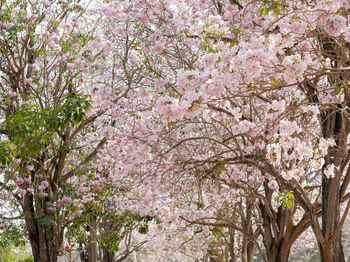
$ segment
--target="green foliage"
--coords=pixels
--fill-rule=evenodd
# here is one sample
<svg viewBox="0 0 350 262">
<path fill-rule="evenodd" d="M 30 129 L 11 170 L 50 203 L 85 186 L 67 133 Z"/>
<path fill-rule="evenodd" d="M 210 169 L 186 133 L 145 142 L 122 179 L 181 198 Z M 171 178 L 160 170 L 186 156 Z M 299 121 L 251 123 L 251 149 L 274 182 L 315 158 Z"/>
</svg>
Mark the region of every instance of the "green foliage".
<svg viewBox="0 0 350 262">
<path fill-rule="evenodd" d="M 88 43 L 88 42 L 92 40 L 92 37 L 88 35 L 85 35 L 81 33 L 74 33 L 76 34 L 72 34 L 67 40 L 63 41 L 62 41 L 61 45 L 63 53 L 74 53 L 74 52 L 76 48 L 72 48 L 74 44 L 78 44 L 82 47 L 86 46 Z"/>
<path fill-rule="evenodd" d="M 218 50 L 214 49 L 212 46 L 208 37 L 204 37 L 202 40 L 202 49 L 206 52 L 211 54 L 215 54 L 218 53 Z"/>
<path fill-rule="evenodd" d="M 273 13 L 277 16 L 279 15 L 281 11 L 285 10 L 285 5 L 278 0 L 264 0 L 262 1 L 262 5 L 260 8 L 260 16 L 267 15 L 271 12 L 275 12 Z"/>
<path fill-rule="evenodd" d="M 53 216 L 48 214 L 44 212 L 36 212 L 35 214 L 36 220 L 40 226 L 41 225 L 44 229 L 45 228 L 49 229 L 54 223 L 55 222 Z"/>
<path fill-rule="evenodd" d="M 99 244 L 105 249 L 111 252 L 117 252 L 120 247 L 120 243 L 124 238 L 127 232 L 135 229 L 142 234 L 147 234 L 149 229 L 149 224 L 152 220 L 156 223 L 160 223 L 159 219 L 149 216 L 142 216 L 136 213 L 129 212 L 119 213 L 111 210 L 103 219 L 99 230 Z M 96 210 L 96 206 L 101 206 L 96 204 L 91 203 L 86 205 L 86 208 L 81 216 L 75 218 L 69 232 L 69 238 L 79 243 L 86 243 L 87 237 L 84 227 L 93 219 L 96 219 L 97 214 L 102 214 L 102 209 Z"/>
<path fill-rule="evenodd" d="M 211 257 L 215 258 L 215 261 L 222 262 L 227 261 L 227 259 L 224 251 L 223 253 L 221 248 L 225 243 L 225 238 L 226 232 L 225 228 L 221 227 L 215 227 L 210 230 L 210 240 L 209 245 L 208 252 L 211 256 Z M 197 232 L 200 232 L 201 228 L 197 228 Z"/>
<path fill-rule="evenodd" d="M 111 225 L 109 227 L 107 226 L 101 235 L 101 245 L 105 248 L 111 252 L 117 252 L 119 249 L 119 245 L 123 238 L 125 233 L 126 232 L 134 227 L 137 222 L 137 228 L 138 232 L 142 234 L 147 234 L 149 229 L 149 222 L 150 222 L 156 219 L 150 216 L 140 216 L 139 214 L 130 212 L 126 212 L 119 214 L 115 212 L 111 212 L 107 217 L 107 225 Z"/>
<path fill-rule="evenodd" d="M 28 247 L 27 247 L 23 245 L 18 247 L 12 246 L 14 245 L 10 245 L 5 248 L 1 247 L 0 248 L 0 261 L 3 262 L 13 262 L 17 261 L 26 262 L 34 262 L 34 260 L 33 256 L 29 253 Z"/>
<path fill-rule="evenodd" d="M 5 129 L 9 131 L 9 137 L 12 144 L 7 143 L 8 148 L 7 153 L 0 161 L 4 163 L 9 162 L 11 154 L 9 154 L 17 149 L 16 153 L 23 157 L 33 157 L 39 153 L 57 136 L 57 132 L 63 132 L 69 122 L 74 126 L 78 125 L 85 117 L 86 113 L 91 106 L 91 102 L 88 97 L 77 94 L 68 94 L 61 106 L 49 108 L 41 108 L 37 105 L 26 105 L 21 107 L 12 115 L 8 117 L 3 124 Z"/>
<path fill-rule="evenodd" d="M 346 89 L 348 88 L 349 84 L 349 82 L 347 81 L 337 81 L 334 85 L 334 87 L 336 94 L 341 95 L 343 95 L 344 94 Z"/>
<path fill-rule="evenodd" d="M 34 262 L 34 257 L 32 255 L 28 255 L 24 257 L 23 256 L 22 261 L 25 262 Z"/>
<path fill-rule="evenodd" d="M 9 141 L 0 141 L 0 153 L 1 151 L 0 158 L 0 164 L 4 166 L 10 166 L 13 161 L 16 154 L 14 145 Z"/>
<path fill-rule="evenodd" d="M 215 177 L 220 177 L 225 171 L 226 173 L 226 169 L 225 164 L 221 163 L 216 165 L 215 165 L 212 170 L 212 175 Z"/>
<path fill-rule="evenodd" d="M 202 43 L 201 46 L 204 51 L 211 54 L 215 54 L 218 53 L 218 50 L 214 49 L 212 46 L 211 41 L 216 40 L 217 40 L 224 35 L 225 35 L 225 32 L 220 31 L 216 30 L 210 31 L 210 24 L 206 23 L 205 24 L 203 27 L 203 29 L 207 31 L 202 39 Z"/>
<path fill-rule="evenodd" d="M 1 248 L 5 248 L 11 246 L 19 247 L 20 246 L 25 244 L 24 240 L 26 231 L 22 225 L 17 226 L 19 225 L 11 224 L 7 229 L 0 233 L 0 246 Z"/>
<path fill-rule="evenodd" d="M 121 242 L 123 238 L 122 237 L 119 231 L 104 231 L 104 234 L 103 232 L 102 237 L 100 242 L 101 246 L 111 252 L 117 252 L 119 249 L 120 242 Z"/>
<path fill-rule="evenodd" d="M 284 208 L 289 209 L 293 206 L 294 200 L 294 195 L 292 191 L 287 191 L 289 192 L 278 192 L 278 193 L 275 198 L 275 200 L 276 202 L 281 204 Z"/>
<path fill-rule="evenodd" d="M 174 122 L 170 121 L 167 123 L 168 130 L 169 129 L 170 129 L 174 127 Z"/>
<path fill-rule="evenodd" d="M 20 0 L 8 1 L 3 0 L 2 2 L 0 13 L 0 22 L 5 23 L 11 23 L 12 26 L 6 29 L 7 30 L 2 30 L 2 35 L 6 40 L 6 41 L 11 48 L 16 46 L 18 39 L 19 35 L 24 33 L 22 32 L 27 29 L 28 25 L 27 12 L 28 1 L 24 0 Z"/>
<path fill-rule="evenodd" d="M 86 96 L 78 95 L 80 94 L 69 94 L 64 104 L 59 108 L 58 109 L 58 116 L 59 119 L 63 117 L 63 122 L 70 122 L 75 126 L 81 122 L 84 118 L 86 114 L 86 113 L 91 107 L 92 103 L 90 99 Z M 63 116 L 59 114 L 61 112 L 63 112 Z"/>
</svg>

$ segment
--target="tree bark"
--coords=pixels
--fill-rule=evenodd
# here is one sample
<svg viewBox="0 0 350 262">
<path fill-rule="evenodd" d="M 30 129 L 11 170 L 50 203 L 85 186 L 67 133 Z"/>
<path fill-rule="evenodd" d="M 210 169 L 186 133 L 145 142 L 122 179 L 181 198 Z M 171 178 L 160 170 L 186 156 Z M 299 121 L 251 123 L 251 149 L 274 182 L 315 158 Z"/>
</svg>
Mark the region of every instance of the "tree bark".
<svg viewBox="0 0 350 262">
<path fill-rule="evenodd" d="M 322 171 L 322 230 L 314 231 L 317 238 L 319 248 L 322 262 L 345 262 L 344 254 L 341 241 L 341 235 L 340 211 L 341 199 L 348 186 L 345 178 L 343 186 L 341 185 L 342 177 L 348 162 L 347 158 L 349 154 L 347 147 L 347 139 L 350 129 L 350 125 L 348 115 L 349 96 L 348 89 L 345 93 L 344 103 L 329 106 L 325 109 L 320 110 L 320 125 L 322 129 L 322 137 L 334 139 L 336 146 L 332 147 L 328 150 L 328 154 L 325 158 L 325 163 Z M 339 68 L 345 66 L 349 66 L 349 61 L 344 55 L 341 49 L 335 40 L 331 37 L 320 37 L 319 42 L 323 56 L 330 59 L 333 63 L 333 68 Z M 328 78 L 329 85 L 333 87 L 340 83 L 344 80 L 343 71 L 337 75 Z M 334 164 L 336 170 L 334 178 L 326 177 L 324 170 L 329 164 Z M 317 91 L 315 86 L 308 85 L 306 89 L 314 91 L 313 102 L 318 102 Z"/>
<path fill-rule="evenodd" d="M 241 256 L 242 262 L 253 262 L 254 243 L 247 237 L 249 236 L 253 236 L 252 224 L 253 210 L 253 206 L 249 203 L 248 202 L 246 206 L 245 215 L 242 211 L 241 215 L 242 223 L 242 227 L 245 232 L 247 232 L 247 235 L 243 235 L 242 246 L 242 252 Z"/>
<path fill-rule="evenodd" d="M 344 254 L 341 241 L 342 233 L 338 234 L 340 225 L 341 185 L 341 180 L 344 170 L 342 166 L 347 153 L 344 151 L 347 143 L 347 136 L 349 132 L 349 122 L 340 111 L 340 104 L 337 108 L 329 110 L 325 116 L 325 119 L 323 127 L 323 136 L 326 138 L 335 138 L 336 147 L 329 149 L 328 155 L 325 159 L 326 161 L 323 168 L 322 185 L 322 228 L 323 244 L 321 244 L 318 238 L 321 257 L 321 261 L 328 262 L 345 262 Z M 331 178 L 324 175 L 324 170 L 328 164 L 333 164 L 337 167 L 335 171 L 335 176 Z"/>
<path fill-rule="evenodd" d="M 287 239 L 286 241 L 282 241 L 282 243 L 277 243 L 277 245 L 272 246 L 270 250 L 268 250 L 267 255 L 267 260 L 270 262 L 288 262 L 290 253 L 291 245 L 291 244 Z"/>
<path fill-rule="evenodd" d="M 337 177 L 330 179 L 323 177 L 322 192 L 322 233 L 325 240 L 325 245 L 323 246 L 319 244 L 320 253 L 322 262 L 345 262 L 344 252 L 343 251 L 341 238 L 342 234 L 341 233 L 337 236 L 335 236 L 338 224 L 339 224 L 340 220 L 339 216 L 340 212 L 340 208 L 339 189 L 340 184 Z M 338 178 L 341 174 L 337 174 Z"/>
<path fill-rule="evenodd" d="M 114 262 L 115 260 L 115 253 L 113 252 L 111 252 L 105 249 L 103 249 L 103 260 L 101 261 L 106 262 Z"/>
<path fill-rule="evenodd" d="M 229 262 L 236 262 L 236 258 L 234 246 L 235 244 L 235 230 L 231 229 L 229 231 L 230 235 L 229 250 L 230 259 Z"/>
<path fill-rule="evenodd" d="M 268 182 L 267 179 L 264 183 L 265 194 L 267 202 L 259 204 L 259 208 L 263 221 L 263 230 L 262 235 L 265 248 L 267 261 L 272 262 L 288 262 L 291 247 L 294 242 L 302 231 L 297 231 L 295 226 L 293 226 L 292 218 L 294 213 L 292 210 L 287 209 L 282 206 L 279 207 L 276 213 L 271 206 L 272 196 L 272 191 L 268 187 Z"/>
<path fill-rule="evenodd" d="M 97 231 L 97 225 L 96 220 L 94 216 L 92 216 L 92 217 L 89 224 L 90 233 L 88 239 L 87 251 L 88 255 L 88 262 L 96 262 L 97 260 L 97 234 L 96 229 Z"/>
<path fill-rule="evenodd" d="M 335 244 L 330 246 L 328 245 L 327 244 L 325 248 L 320 247 L 320 250 L 321 262 L 345 262 L 345 258 L 342 246 L 341 240 L 340 240 L 335 243 Z"/>
<path fill-rule="evenodd" d="M 32 194 L 27 193 L 24 197 L 24 207 L 25 221 L 29 236 L 29 240 L 31 245 L 33 257 L 35 262 L 57 262 L 60 248 L 64 236 L 57 232 L 57 227 L 54 223 L 49 225 L 43 226 L 40 222 L 35 214 L 34 203 Z"/>
<path fill-rule="evenodd" d="M 254 260 L 254 243 L 250 242 L 247 245 L 247 262 L 253 262 Z"/>
</svg>

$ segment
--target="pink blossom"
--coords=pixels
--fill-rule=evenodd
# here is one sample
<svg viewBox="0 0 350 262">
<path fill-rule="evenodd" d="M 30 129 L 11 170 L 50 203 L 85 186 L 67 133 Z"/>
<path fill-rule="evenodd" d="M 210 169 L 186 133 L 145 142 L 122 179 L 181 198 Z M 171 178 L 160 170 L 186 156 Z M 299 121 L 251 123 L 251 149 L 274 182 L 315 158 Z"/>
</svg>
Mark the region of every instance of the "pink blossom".
<svg viewBox="0 0 350 262">
<path fill-rule="evenodd" d="M 221 97 L 225 90 L 225 88 L 222 84 L 222 82 L 216 81 L 212 79 L 209 79 L 204 86 L 203 91 L 204 94 L 206 94 L 210 96 Z"/>
<path fill-rule="evenodd" d="M 129 61 L 132 65 L 136 65 L 140 60 L 140 58 L 135 54 L 131 53 L 129 56 Z M 160 53 L 162 53 L 161 51 Z"/>
<path fill-rule="evenodd" d="M 162 232 L 164 230 L 164 226 L 162 224 L 158 224 L 157 226 L 157 230 L 160 232 Z"/>
<path fill-rule="evenodd" d="M 115 131 L 114 127 L 110 126 L 108 126 L 104 128 L 102 133 L 103 137 L 107 139 L 111 139 L 115 133 Z"/>
<path fill-rule="evenodd" d="M 25 182 L 23 178 L 18 178 L 16 179 L 16 183 L 19 187 L 21 185 Z"/>
<path fill-rule="evenodd" d="M 154 53 L 160 55 L 158 54 L 164 53 L 162 52 L 166 49 L 165 48 L 164 44 L 163 44 L 159 42 L 158 42 L 154 45 L 153 49 L 152 49 Z"/>
<path fill-rule="evenodd" d="M 31 85 L 33 80 L 31 79 L 33 78 L 26 78 L 24 81 L 25 83 Z"/>
<path fill-rule="evenodd" d="M 163 79 L 159 78 L 155 80 L 154 83 L 156 88 L 162 89 L 166 83 L 167 82 Z"/>
<path fill-rule="evenodd" d="M 32 17 L 31 15 L 29 19 L 33 21 L 35 21 L 38 17 L 38 15 L 37 14 L 33 14 Z"/>
<path fill-rule="evenodd" d="M 282 120 L 280 123 L 279 130 L 281 135 L 286 136 L 290 136 L 294 134 L 294 133 L 299 131 L 300 129 L 300 128 L 296 122 L 294 120 L 293 122 L 285 120 Z"/>
<path fill-rule="evenodd" d="M 323 27 L 326 32 L 330 35 L 336 37 L 337 37 L 342 33 L 346 31 L 347 27 L 347 20 L 345 17 L 341 16 L 329 16 L 326 20 Z"/>
<path fill-rule="evenodd" d="M 307 68 L 307 64 L 304 62 L 299 54 L 294 55 L 285 57 L 282 63 L 286 70 L 285 71 L 284 78 L 287 83 L 293 83 L 299 80 L 299 81 L 303 79 L 303 75 L 305 71 Z"/>
<path fill-rule="evenodd" d="M 344 38 L 349 44 L 350 42 L 350 30 L 348 29 L 344 34 Z"/>
<path fill-rule="evenodd" d="M 207 54 L 203 55 L 200 59 L 200 66 L 205 67 L 213 67 L 215 64 L 218 58 L 218 55 L 216 54 Z"/>
<path fill-rule="evenodd" d="M 296 21 L 298 22 L 293 22 L 290 27 L 291 32 L 299 34 L 301 34 L 305 33 L 305 32 L 307 28 L 307 24 L 305 22 L 301 21 Z"/>
<path fill-rule="evenodd" d="M 144 24 L 148 23 L 149 21 L 149 20 L 146 14 L 142 13 L 137 13 L 139 14 L 135 14 L 137 15 L 135 16 L 138 21 Z"/>
<path fill-rule="evenodd" d="M 112 109 L 111 112 L 111 117 L 113 118 L 117 118 L 121 116 L 121 112 L 117 109 Z"/>
<path fill-rule="evenodd" d="M 57 208 L 59 208 L 65 205 L 71 204 L 72 203 L 72 199 L 70 197 L 64 196 L 62 198 L 57 200 L 56 205 Z"/>
<path fill-rule="evenodd" d="M 22 195 L 25 195 L 27 191 L 24 189 L 18 189 L 18 191 L 17 192 Z"/>
<path fill-rule="evenodd" d="M 285 100 L 279 100 L 281 101 L 273 100 L 270 106 L 270 110 L 271 109 L 274 111 L 281 113 L 285 110 Z"/>
<path fill-rule="evenodd" d="M 54 207 L 48 207 L 47 210 L 49 213 L 53 213 L 56 212 L 56 208 Z"/>
<path fill-rule="evenodd" d="M 71 63 L 67 63 L 67 69 L 70 70 L 74 69 L 75 68 L 75 64 Z"/>
<path fill-rule="evenodd" d="M 149 201 L 151 200 L 147 200 L 147 199 L 143 201 L 143 203 L 145 206 L 149 206 L 151 202 Z"/>
<path fill-rule="evenodd" d="M 78 190 L 79 193 L 85 193 L 89 191 L 90 190 L 86 187 L 79 187 Z"/>
<path fill-rule="evenodd" d="M 70 30 L 74 27 L 73 26 L 71 23 L 67 22 L 68 23 L 65 23 L 64 27 L 69 30 Z"/>
<path fill-rule="evenodd" d="M 278 165 L 280 163 L 281 159 L 281 146 L 278 144 L 271 144 L 273 145 L 268 145 L 267 150 L 267 159 L 273 163 L 274 165 Z"/>
<path fill-rule="evenodd" d="M 93 181 L 91 184 L 91 186 L 92 190 L 97 191 L 101 191 L 103 188 L 103 184 L 102 186 L 101 182 L 97 181 Z"/>
<path fill-rule="evenodd" d="M 328 150 L 329 147 L 334 146 L 336 145 L 335 141 L 332 139 L 326 139 L 322 137 L 323 138 L 320 138 L 318 146 L 320 150 L 321 155 L 324 156 L 327 154 Z"/>
<path fill-rule="evenodd" d="M 270 180 L 268 183 L 268 187 L 269 189 L 274 191 L 278 188 L 278 184 L 276 180 Z"/>
<path fill-rule="evenodd" d="M 46 189 L 49 185 L 50 184 L 46 181 L 42 181 L 41 183 L 41 187 L 44 189 Z"/>
</svg>

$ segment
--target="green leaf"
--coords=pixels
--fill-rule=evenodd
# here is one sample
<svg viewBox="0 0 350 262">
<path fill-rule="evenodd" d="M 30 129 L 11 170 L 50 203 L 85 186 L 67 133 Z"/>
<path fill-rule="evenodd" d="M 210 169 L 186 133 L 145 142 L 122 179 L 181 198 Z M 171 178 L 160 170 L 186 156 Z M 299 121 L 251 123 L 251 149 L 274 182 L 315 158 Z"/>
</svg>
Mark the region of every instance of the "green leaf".
<svg viewBox="0 0 350 262">
<path fill-rule="evenodd" d="M 294 200 L 294 195 L 292 191 L 288 191 L 287 193 L 283 192 L 278 192 L 276 196 L 275 195 L 275 200 L 276 202 L 281 204 L 283 208 L 289 209 L 293 206 Z"/>
</svg>

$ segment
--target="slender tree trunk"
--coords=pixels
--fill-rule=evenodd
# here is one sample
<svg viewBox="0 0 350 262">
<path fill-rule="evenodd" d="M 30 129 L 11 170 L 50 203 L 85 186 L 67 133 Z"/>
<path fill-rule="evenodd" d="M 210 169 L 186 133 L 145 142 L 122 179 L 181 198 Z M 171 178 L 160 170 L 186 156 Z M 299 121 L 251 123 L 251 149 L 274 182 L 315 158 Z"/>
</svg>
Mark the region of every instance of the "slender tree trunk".
<svg viewBox="0 0 350 262">
<path fill-rule="evenodd" d="M 96 220 L 93 215 L 92 217 L 89 224 L 90 233 L 88 239 L 87 251 L 88 255 L 88 262 L 96 262 L 97 260 L 97 234 L 96 229 L 97 231 L 97 225 Z"/>
<path fill-rule="evenodd" d="M 310 225 L 309 220 L 303 218 L 297 225 L 293 225 L 293 219 L 296 209 L 296 204 L 294 203 L 290 209 L 286 208 L 281 205 L 276 211 L 271 207 L 272 195 L 272 191 L 268 187 L 267 181 L 264 182 L 266 201 L 259 204 L 259 209 L 263 220 L 262 231 L 263 242 L 265 247 L 267 261 L 272 262 L 289 262 L 290 251 L 294 242 Z"/>
<path fill-rule="evenodd" d="M 250 242 L 247 245 L 247 262 L 253 262 L 254 260 L 254 243 Z"/>
<path fill-rule="evenodd" d="M 267 251 L 267 260 L 270 262 L 288 262 L 290 253 L 291 245 L 291 244 L 293 244 L 288 241 L 282 241 L 282 243 L 278 243 L 277 245 L 273 245 L 270 250 Z"/>
<path fill-rule="evenodd" d="M 336 146 L 329 149 L 323 169 L 322 180 L 322 233 L 324 245 L 322 245 L 318 238 L 321 257 L 321 261 L 326 262 L 345 262 L 344 254 L 341 241 L 342 234 L 340 228 L 340 211 L 342 186 L 341 185 L 341 178 L 345 169 L 343 165 L 348 154 L 346 150 L 347 141 L 347 137 L 349 133 L 349 121 L 348 117 L 343 115 L 341 105 L 339 105 L 335 108 L 331 108 L 325 115 L 322 120 L 323 121 L 322 132 L 324 138 L 334 138 Z M 335 168 L 335 175 L 331 178 L 326 176 L 324 170 L 329 164 L 334 164 Z"/>
<path fill-rule="evenodd" d="M 347 148 L 347 139 L 350 129 L 348 114 L 349 95 L 346 93 L 344 102 L 337 105 L 330 106 L 325 110 L 321 110 L 320 118 L 322 130 L 322 137 L 334 139 L 336 145 L 328 150 L 328 154 L 325 158 L 325 163 L 322 174 L 322 237 L 318 236 L 319 232 L 314 233 L 317 238 L 322 262 L 345 262 L 344 254 L 341 241 L 341 229 L 339 234 L 340 211 L 340 207 L 342 195 L 342 191 L 347 189 L 347 183 L 343 189 L 341 184 L 343 173 L 347 164 L 348 151 Z M 349 65 L 349 60 L 340 59 L 344 56 L 340 51 L 335 40 L 331 37 L 320 37 L 319 41 L 323 56 L 330 59 L 333 63 L 333 67 L 337 68 Z M 344 76 L 341 72 L 339 75 L 327 79 L 331 87 L 343 82 Z M 336 170 L 334 177 L 330 178 L 325 175 L 324 169 L 330 164 L 334 164 Z M 313 96 L 312 102 L 318 102 L 317 89 L 313 86 L 308 85 L 308 90 L 312 90 Z"/>
<path fill-rule="evenodd" d="M 87 258 L 85 246 L 84 248 L 83 243 L 79 243 L 79 253 L 80 261 L 83 262 L 87 262 Z"/>
<path fill-rule="evenodd" d="M 104 249 L 103 250 L 103 258 L 102 262 L 114 262 L 115 260 L 115 253 L 113 252 L 109 252 L 108 250 Z"/>
<path fill-rule="evenodd" d="M 231 229 L 229 231 L 230 235 L 229 250 L 230 259 L 229 262 L 236 262 L 236 258 L 234 246 L 235 244 L 235 230 Z"/>
<path fill-rule="evenodd" d="M 251 239 L 247 236 L 253 237 L 252 222 L 253 211 L 253 207 L 251 204 L 247 203 L 245 215 L 242 211 L 241 217 L 242 221 L 242 226 L 243 230 L 247 233 L 247 235 L 243 235 L 242 246 L 242 252 L 241 256 L 242 262 L 253 262 L 253 259 L 254 245 L 251 241 Z"/>
<path fill-rule="evenodd" d="M 287 209 L 282 206 L 278 208 L 277 212 L 272 209 L 271 205 L 272 195 L 272 191 L 268 187 L 266 180 L 264 183 L 265 191 L 265 195 L 268 202 L 259 204 L 259 208 L 263 219 L 263 231 L 262 235 L 265 248 L 267 261 L 272 262 L 288 262 L 291 248 L 294 242 L 298 237 L 305 229 L 297 230 L 295 226 L 293 226 L 292 218 L 294 213 L 292 209 L 293 207 L 291 209 Z"/>
<path fill-rule="evenodd" d="M 319 244 L 321 260 L 323 262 L 345 262 L 344 252 L 343 251 L 341 238 L 342 234 L 341 233 L 335 237 L 337 227 L 340 221 L 340 201 L 339 197 L 340 177 L 340 173 L 336 172 L 336 177 L 329 179 L 324 176 L 322 180 L 322 233 L 325 240 L 325 246 L 323 247 Z"/>
</svg>

